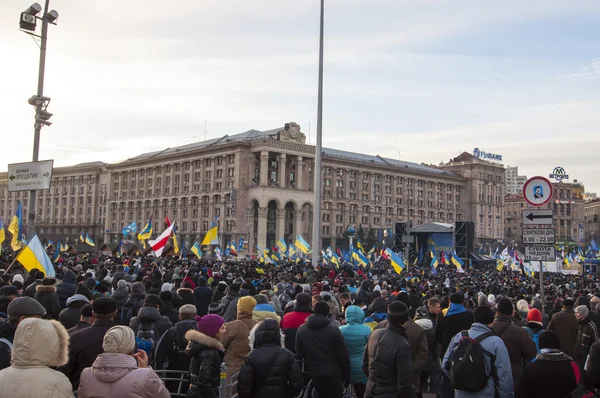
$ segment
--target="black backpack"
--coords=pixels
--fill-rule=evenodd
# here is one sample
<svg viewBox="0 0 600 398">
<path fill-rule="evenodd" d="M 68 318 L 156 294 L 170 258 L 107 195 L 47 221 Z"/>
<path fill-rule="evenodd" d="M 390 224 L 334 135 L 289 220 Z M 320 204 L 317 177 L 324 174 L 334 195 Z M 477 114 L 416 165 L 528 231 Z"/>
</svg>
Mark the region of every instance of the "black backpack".
<svg viewBox="0 0 600 398">
<path fill-rule="evenodd" d="M 130 297 L 123 306 L 117 309 L 117 313 L 115 319 L 116 325 L 123 325 L 128 326 L 131 319 L 137 315 L 138 307 L 138 298 Z"/>
<path fill-rule="evenodd" d="M 462 331 L 460 340 L 452 352 L 449 358 L 450 374 L 450 378 L 454 389 L 469 392 L 476 392 L 480 391 L 486 387 L 489 377 L 494 373 L 493 369 L 495 356 L 483 349 L 480 343 L 485 339 L 491 336 L 495 336 L 493 332 L 484 333 L 474 339 L 469 336 L 467 331 Z M 490 374 L 486 374 L 485 355 L 491 358 L 492 369 Z"/>
<path fill-rule="evenodd" d="M 155 330 L 155 322 L 141 322 L 138 329 L 136 336 L 136 344 L 138 349 L 144 350 L 148 355 L 150 359 L 157 345 L 158 339 L 157 334 Z"/>
</svg>

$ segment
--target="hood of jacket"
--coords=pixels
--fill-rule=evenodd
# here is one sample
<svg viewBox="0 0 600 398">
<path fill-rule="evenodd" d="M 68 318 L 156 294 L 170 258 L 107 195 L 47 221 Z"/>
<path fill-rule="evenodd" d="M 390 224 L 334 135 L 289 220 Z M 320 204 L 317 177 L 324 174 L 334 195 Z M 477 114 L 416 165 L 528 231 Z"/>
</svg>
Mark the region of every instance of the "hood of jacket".
<svg viewBox="0 0 600 398">
<path fill-rule="evenodd" d="M 40 293 L 44 292 L 51 293 L 55 293 L 56 291 L 56 286 L 52 285 L 41 285 L 41 284 L 36 286 L 36 292 Z"/>
<path fill-rule="evenodd" d="M 117 289 L 116 288 L 111 296 L 117 300 L 125 298 L 128 294 L 129 295 L 128 291 L 126 289 L 118 288 Z"/>
<path fill-rule="evenodd" d="M 348 324 L 353 323 L 363 324 L 365 318 L 365 314 L 363 310 L 359 307 L 354 305 L 351 305 L 346 309 L 345 316 Z"/>
<path fill-rule="evenodd" d="M 110 353 L 112 354 L 103 353 L 97 357 L 92 366 L 92 371 L 94 375 L 99 381 L 107 383 L 112 383 L 120 379 L 128 374 L 133 370 L 138 368 L 136 359 L 134 357 L 127 354 L 118 354 Z"/>
<path fill-rule="evenodd" d="M 139 322 L 156 322 L 160 320 L 162 316 L 161 315 L 159 311 L 156 307 L 143 307 L 139 310 L 137 318 Z"/>
<path fill-rule="evenodd" d="M 66 302 L 67 307 L 72 308 L 82 307 L 83 306 L 90 303 L 88 299 L 83 295 L 79 294 L 75 294 L 67 299 Z"/>
<path fill-rule="evenodd" d="M 538 355 L 537 354 L 536 360 L 543 360 L 556 362 L 557 361 L 566 361 L 570 362 L 574 360 L 573 359 L 561 351 L 557 349 L 542 349 Z"/>
<path fill-rule="evenodd" d="M 264 325 L 264 323 L 257 323 L 251 330 L 249 336 L 249 345 L 251 350 L 259 347 L 265 345 L 279 345 L 283 348 L 285 348 L 285 337 L 281 329 L 271 329 L 267 330 Z"/>
<path fill-rule="evenodd" d="M 426 331 L 433 329 L 433 323 L 430 319 L 424 318 L 423 319 L 419 319 L 414 322 L 417 324 Z"/>
<path fill-rule="evenodd" d="M 330 319 L 321 315 L 313 314 L 308 317 L 306 321 L 308 328 L 313 329 L 321 329 L 325 327 L 330 324 Z"/>
<path fill-rule="evenodd" d="M 75 285 L 76 279 L 76 275 L 73 271 L 69 270 L 67 270 L 63 276 L 63 277 L 62 281 L 68 283 Z"/>
<path fill-rule="evenodd" d="M 12 362 L 14 366 L 26 367 L 31 366 L 43 366 L 56 367 L 65 365 L 68 362 L 69 336 L 66 329 L 58 322 L 54 320 L 45 320 L 34 318 L 27 318 L 20 322 L 14 337 L 14 345 L 12 353 Z"/>
<path fill-rule="evenodd" d="M 210 348 L 215 349 L 222 352 L 224 348 L 221 342 L 215 338 L 193 329 L 189 329 L 185 335 L 185 339 L 191 343 L 192 343 L 188 349 L 191 356 L 194 356 L 201 351 L 206 348 Z"/>
</svg>

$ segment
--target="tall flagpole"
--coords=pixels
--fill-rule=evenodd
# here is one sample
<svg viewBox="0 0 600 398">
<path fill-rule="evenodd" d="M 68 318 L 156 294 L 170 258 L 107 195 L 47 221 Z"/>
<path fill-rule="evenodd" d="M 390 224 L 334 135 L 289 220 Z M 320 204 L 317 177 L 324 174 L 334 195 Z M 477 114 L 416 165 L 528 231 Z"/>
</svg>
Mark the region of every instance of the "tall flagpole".
<svg viewBox="0 0 600 398">
<path fill-rule="evenodd" d="M 324 0 L 320 0 L 320 28 L 319 51 L 318 97 L 317 123 L 315 158 L 314 178 L 315 178 L 314 188 L 313 219 L 313 224 L 312 263 L 313 267 L 317 267 L 321 244 L 321 199 L 322 195 L 321 188 L 322 183 L 321 166 L 322 144 L 322 125 L 323 91 L 323 58 L 324 36 Z"/>
</svg>

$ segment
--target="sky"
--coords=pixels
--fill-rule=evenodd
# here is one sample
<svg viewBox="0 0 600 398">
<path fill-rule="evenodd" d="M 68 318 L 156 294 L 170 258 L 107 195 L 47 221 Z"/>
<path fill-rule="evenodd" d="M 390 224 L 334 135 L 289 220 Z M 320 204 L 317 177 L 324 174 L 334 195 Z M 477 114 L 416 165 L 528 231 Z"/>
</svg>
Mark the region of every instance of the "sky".
<svg viewBox="0 0 600 398">
<path fill-rule="evenodd" d="M 325 41 L 323 146 L 434 165 L 477 147 L 486 152 L 502 154 L 504 165 L 519 166 L 519 174 L 548 176 L 556 166 L 562 166 L 571 177 L 584 183 L 587 191 L 600 192 L 600 23 L 600 1 L 528 0 L 326 0 Z M 50 26 L 44 92 L 49 98 L 53 125 L 42 129 L 40 159 L 55 159 L 55 167 L 91 161 L 117 162 L 141 153 L 194 142 L 253 129 L 266 130 L 296 121 L 314 145 L 316 127 L 319 13 L 319 0 L 215 0 L 170 2 L 151 0 L 51 0 L 51 7 L 60 13 L 56 26 Z M 3 59 L 0 77 L 0 134 L 2 145 L 0 170 L 6 170 L 7 164 L 31 160 L 34 110 L 26 100 L 36 92 L 39 51 L 32 37 L 18 30 L 19 14 L 31 4 L 25 0 L 9 0 L 0 5 L 0 53 Z"/>
</svg>

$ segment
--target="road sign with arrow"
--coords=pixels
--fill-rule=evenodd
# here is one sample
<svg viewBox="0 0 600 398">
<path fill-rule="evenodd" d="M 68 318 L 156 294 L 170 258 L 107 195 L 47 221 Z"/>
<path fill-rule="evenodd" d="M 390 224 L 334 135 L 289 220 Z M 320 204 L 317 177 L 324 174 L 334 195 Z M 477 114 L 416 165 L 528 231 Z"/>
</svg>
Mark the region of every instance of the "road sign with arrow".
<svg viewBox="0 0 600 398">
<path fill-rule="evenodd" d="M 523 225 L 553 225 L 553 209 L 525 209 L 522 214 L 523 215 L 522 220 Z"/>
<path fill-rule="evenodd" d="M 48 160 L 44 161 L 13 164 L 8 164 L 8 188 L 9 192 L 51 189 L 50 188 L 51 179 L 53 168 L 53 160 Z"/>
</svg>

